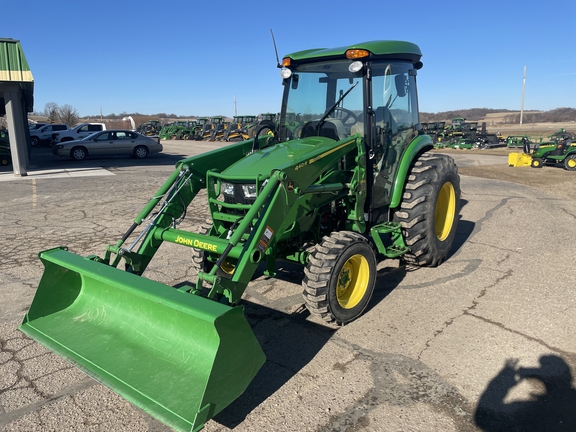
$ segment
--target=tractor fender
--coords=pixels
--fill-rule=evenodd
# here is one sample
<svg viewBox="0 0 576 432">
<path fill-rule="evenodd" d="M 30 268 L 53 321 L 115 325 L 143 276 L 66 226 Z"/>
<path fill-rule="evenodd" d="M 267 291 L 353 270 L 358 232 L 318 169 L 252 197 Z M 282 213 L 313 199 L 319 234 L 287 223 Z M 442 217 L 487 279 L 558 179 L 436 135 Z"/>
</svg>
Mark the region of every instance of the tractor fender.
<svg viewBox="0 0 576 432">
<path fill-rule="evenodd" d="M 434 148 L 432 140 L 429 135 L 420 135 L 411 141 L 402 155 L 392 190 L 390 208 L 395 208 L 399 206 L 402 199 L 403 191 L 409 170 L 413 162 L 419 154 Z"/>
</svg>

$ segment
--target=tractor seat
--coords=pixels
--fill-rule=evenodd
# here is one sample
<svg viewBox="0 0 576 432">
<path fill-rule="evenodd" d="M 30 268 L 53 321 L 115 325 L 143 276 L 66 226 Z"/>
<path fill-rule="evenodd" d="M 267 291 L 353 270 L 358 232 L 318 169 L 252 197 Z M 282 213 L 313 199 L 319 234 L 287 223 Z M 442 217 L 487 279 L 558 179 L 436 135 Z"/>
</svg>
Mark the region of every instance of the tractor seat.
<svg viewBox="0 0 576 432">
<path fill-rule="evenodd" d="M 317 127 L 318 121 L 314 121 L 308 122 L 303 126 L 300 138 L 310 137 L 315 136 L 321 136 L 333 139 L 337 141 L 344 139 L 349 136 L 346 132 L 346 130 L 342 122 L 338 119 L 334 119 L 328 118 L 321 127 L 318 132 Z"/>
</svg>

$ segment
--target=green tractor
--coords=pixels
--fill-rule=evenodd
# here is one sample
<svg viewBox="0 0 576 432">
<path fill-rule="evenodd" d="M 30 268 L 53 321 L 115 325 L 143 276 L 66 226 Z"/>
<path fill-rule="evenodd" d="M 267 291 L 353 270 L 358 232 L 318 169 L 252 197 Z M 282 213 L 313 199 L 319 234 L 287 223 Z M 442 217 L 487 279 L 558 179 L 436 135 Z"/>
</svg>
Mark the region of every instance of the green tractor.
<svg viewBox="0 0 576 432">
<path fill-rule="evenodd" d="M 174 138 L 177 140 L 189 140 L 194 136 L 196 128 L 197 128 L 197 122 L 195 121 L 184 121 L 181 128 L 177 132 Z"/>
<path fill-rule="evenodd" d="M 373 41 L 334 49 L 317 48 L 288 54 L 282 61 L 283 95 L 278 128 L 261 125 L 253 138 L 179 161 L 172 175 L 135 218 L 127 232 L 101 256 L 81 256 L 59 247 L 39 253 L 45 269 L 34 299 L 19 329 L 178 431 L 196 431 L 243 393 L 265 361 L 265 356 L 243 312 L 242 297 L 258 266 L 270 277 L 275 277 L 279 261 L 288 261 L 304 267 L 303 302 L 311 313 L 329 323 L 346 324 L 360 317 L 370 303 L 378 275 L 377 262 L 383 259 L 399 259 L 418 266 L 437 266 L 448 258 L 456 232 L 460 206 L 460 179 L 453 158 L 433 152 L 433 140 L 420 129 L 415 75 L 422 66 L 419 46 L 403 41 Z M 164 241 L 189 250 L 192 266 L 199 273 L 193 286 L 170 287 L 142 276 Z M 189 205 L 201 190 L 206 196 L 211 217 L 208 224 L 192 231 L 180 228 Z M 293 139 L 285 122 L 297 117 L 304 123 L 298 138 Z"/>
<path fill-rule="evenodd" d="M 576 171 L 576 139 L 573 140 L 569 137 L 565 139 L 556 139 L 552 141 L 542 143 L 536 146 L 531 156 L 531 161 L 530 165 L 534 168 L 541 168 L 545 165 L 562 165 L 567 170 L 572 171 Z"/>
</svg>

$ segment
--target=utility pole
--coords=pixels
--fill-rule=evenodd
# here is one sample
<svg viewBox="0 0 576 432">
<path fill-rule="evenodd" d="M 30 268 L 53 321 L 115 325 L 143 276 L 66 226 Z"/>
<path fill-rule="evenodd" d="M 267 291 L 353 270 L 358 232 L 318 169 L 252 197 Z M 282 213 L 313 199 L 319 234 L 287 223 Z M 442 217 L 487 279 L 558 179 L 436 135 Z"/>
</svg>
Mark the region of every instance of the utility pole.
<svg viewBox="0 0 576 432">
<path fill-rule="evenodd" d="M 237 110 L 236 99 L 236 95 L 234 95 L 234 115 L 236 118 L 237 114 Z"/>
<path fill-rule="evenodd" d="M 523 121 L 524 98 L 525 93 L 526 77 L 526 66 L 524 66 L 523 80 L 522 91 L 521 104 L 520 121 L 520 125 L 522 125 Z"/>
</svg>

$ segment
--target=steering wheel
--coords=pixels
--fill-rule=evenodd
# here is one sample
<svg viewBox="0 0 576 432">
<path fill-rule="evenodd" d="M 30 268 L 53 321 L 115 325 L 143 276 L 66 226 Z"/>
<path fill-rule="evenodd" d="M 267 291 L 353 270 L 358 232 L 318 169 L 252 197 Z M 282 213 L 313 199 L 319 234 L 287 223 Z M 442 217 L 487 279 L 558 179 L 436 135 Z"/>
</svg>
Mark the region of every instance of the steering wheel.
<svg viewBox="0 0 576 432">
<path fill-rule="evenodd" d="M 331 118 L 338 119 L 344 124 L 346 124 L 348 120 L 352 119 L 354 121 L 350 124 L 352 124 L 356 123 L 358 121 L 358 117 L 351 111 L 345 108 L 340 107 L 336 107 L 330 116 Z"/>
<path fill-rule="evenodd" d="M 259 143 L 259 135 L 264 132 L 264 133 L 268 138 L 265 144 L 265 146 L 276 144 L 278 141 L 278 133 L 275 122 L 264 120 L 257 125 L 253 140 L 253 144 L 252 151 L 260 150 Z"/>
</svg>

